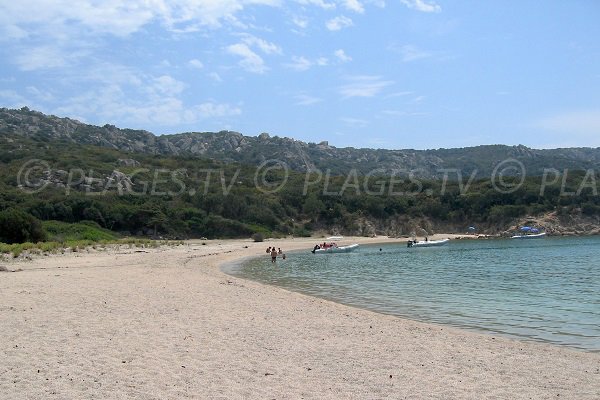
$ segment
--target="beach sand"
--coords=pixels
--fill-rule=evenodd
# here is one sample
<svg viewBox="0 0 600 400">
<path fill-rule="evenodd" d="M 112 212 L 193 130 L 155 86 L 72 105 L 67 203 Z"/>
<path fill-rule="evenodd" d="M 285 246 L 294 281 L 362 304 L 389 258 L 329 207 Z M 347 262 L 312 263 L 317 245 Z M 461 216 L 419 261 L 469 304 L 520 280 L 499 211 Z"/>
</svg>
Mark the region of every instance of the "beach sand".
<svg viewBox="0 0 600 400">
<path fill-rule="evenodd" d="M 538 343 L 524 342 L 439 325 L 416 322 L 354 308 L 225 275 L 218 266 L 246 256 L 265 256 L 266 246 L 274 245 L 285 250 L 309 249 L 321 239 L 283 239 L 258 243 L 240 240 L 193 242 L 175 248 L 141 249 L 119 249 L 73 253 L 0 264 L 18 272 L 0 272 L 0 399 L 449 399 L 600 399 L 600 355 Z M 386 238 L 359 239 L 360 243 L 392 241 Z"/>
</svg>

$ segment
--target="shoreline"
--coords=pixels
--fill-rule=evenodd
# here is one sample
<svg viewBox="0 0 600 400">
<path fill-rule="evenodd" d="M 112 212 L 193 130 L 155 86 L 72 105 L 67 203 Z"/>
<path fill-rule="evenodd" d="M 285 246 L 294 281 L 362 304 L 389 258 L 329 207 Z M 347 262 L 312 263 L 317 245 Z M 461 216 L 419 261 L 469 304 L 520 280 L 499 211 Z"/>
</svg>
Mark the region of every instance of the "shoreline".
<svg viewBox="0 0 600 400">
<path fill-rule="evenodd" d="M 595 399 L 600 397 L 600 355 L 541 343 L 524 342 L 446 326 L 419 322 L 348 306 L 226 274 L 220 267 L 226 263 L 262 254 L 267 246 L 274 244 L 286 251 L 311 247 L 316 238 L 270 240 L 257 243 L 246 240 L 197 241 L 173 248 L 145 249 L 125 249 L 44 257 L 9 263 L 23 271 L 16 273 L 0 272 L 0 325 L 5 327 L 5 338 L 0 344 L 0 392 L 7 398 L 214 398 L 440 398 L 473 399 L 492 398 L 554 398 Z M 383 238 L 361 238 L 361 243 L 375 243 Z M 406 239 L 386 239 L 382 243 L 400 242 Z"/>
<path fill-rule="evenodd" d="M 295 293 L 349 307 L 406 320 L 418 323 L 429 324 L 441 327 L 445 327 L 478 334 L 497 336 L 510 340 L 527 343 L 546 345 L 554 347 L 562 348 L 573 351 L 600 355 L 600 350 L 594 350 L 587 348 L 572 346 L 540 339 L 536 339 L 526 336 L 519 336 L 514 334 L 496 331 L 478 326 L 467 326 L 449 323 L 432 321 L 424 319 L 417 319 L 411 316 L 395 314 L 391 312 L 386 312 L 364 306 L 344 302 L 331 297 L 316 295 L 300 289 L 272 284 L 248 277 L 242 276 L 235 273 L 235 270 L 240 268 L 244 264 L 250 261 L 268 258 L 268 254 L 262 255 L 247 256 L 242 258 L 229 261 L 219 266 L 219 270 L 223 273 L 234 278 L 240 279 Z M 391 238 L 387 237 L 385 240 L 363 243 L 360 246 L 376 246 L 382 244 L 392 244 L 405 243 L 410 239 L 402 238 Z M 483 240 L 492 239 L 489 236 L 484 238 L 478 235 L 455 235 L 450 240 Z M 437 234 L 430 236 L 431 240 L 439 240 L 453 235 L 451 234 Z M 307 251 L 311 250 L 307 248 L 291 250 L 292 253 L 298 253 L 302 250 Z M 494 237 L 493 239 L 502 240 L 511 239 L 504 237 Z M 385 237 L 379 237 L 380 240 Z"/>
</svg>

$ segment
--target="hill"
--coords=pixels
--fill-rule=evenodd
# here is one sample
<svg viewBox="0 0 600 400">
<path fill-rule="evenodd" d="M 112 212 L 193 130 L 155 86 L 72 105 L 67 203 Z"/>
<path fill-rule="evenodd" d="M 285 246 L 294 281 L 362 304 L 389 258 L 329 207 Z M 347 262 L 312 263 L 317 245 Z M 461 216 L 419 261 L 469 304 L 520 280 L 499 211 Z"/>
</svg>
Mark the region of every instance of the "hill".
<svg viewBox="0 0 600 400">
<path fill-rule="evenodd" d="M 41 142 L 62 142 L 100 146 L 125 152 L 172 156 L 194 157 L 254 165 L 273 159 L 283 161 L 293 170 L 302 172 L 319 170 L 324 172 L 328 170 L 333 174 L 346 174 L 354 168 L 361 176 L 375 170 L 388 176 L 396 171 L 405 172 L 412 171 L 414 176 L 427 179 L 456 178 L 459 172 L 463 177 L 487 178 L 491 176 L 498 164 L 507 159 L 519 160 L 525 171 L 506 169 L 504 174 L 518 174 L 525 173 L 530 176 L 542 175 L 545 169 L 566 170 L 586 170 L 600 168 L 600 148 L 573 148 L 540 150 L 521 146 L 489 145 L 465 148 L 426 150 L 402 150 L 339 148 L 330 145 L 326 142 L 308 143 L 289 138 L 272 136 L 266 133 L 254 137 L 231 131 L 211 132 L 193 132 L 156 136 L 148 131 L 118 128 L 112 125 L 96 126 L 82 123 L 72 119 L 53 116 L 23 108 L 19 110 L 0 108 L 0 134 L 4 142 L 21 142 L 25 139 Z"/>
<path fill-rule="evenodd" d="M 323 144 L 317 145 L 264 135 L 250 138 L 234 132 L 194 133 L 156 137 L 149 132 L 88 125 L 70 119 L 50 116 L 26 109 L 16 110 L 0 109 L 0 232 L 28 232 L 27 238 L 9 237 L 3 240 L 14 241 L 65 235 L 69 232 L 82 232 L 79 236 L 101 237 L 112 234 L 172 238 L 209 237 L 248 237 L 255 233 L 271 236 L 292 235 L 303 236 L 321 232 L 349 235 L 387 235 L 394 236 L 440 232 L 463 233 L 473 224 L 480 233 L 502 233 L 523 224 L 536 224 L 551 233 L 597 233 L 600 222 L 600 201 L 597 184 L 600 178 L 593 168 L 598 164 L 598 149 L 531 150 L 521 146 L 483 146 L 465 149 L 407 150 L 340 149 Z M 550 178 L 534 174 L 506 176 L 499 182 L 484 174 L 500 166 L 504 156 L 522 161 L 524 167 L 542 172 L 544 168 L 569 169 L 567 174 L 552 173 Z M 281 159 L 298 170 L 256 169 L 264 159 Z M 446 181 L 439 178 L 441 169 L 455 166 L 463 179 Z M 422 169 L 419 175 L 390 176 L 390 171 L 399 166 Z M 329 176 L 304 171 L 317 169 L 337 171 Z M 286 149 L 277 143 L 291 143 Z M 368 168 L 380 168 L 371 175 Z"/>
</svg>

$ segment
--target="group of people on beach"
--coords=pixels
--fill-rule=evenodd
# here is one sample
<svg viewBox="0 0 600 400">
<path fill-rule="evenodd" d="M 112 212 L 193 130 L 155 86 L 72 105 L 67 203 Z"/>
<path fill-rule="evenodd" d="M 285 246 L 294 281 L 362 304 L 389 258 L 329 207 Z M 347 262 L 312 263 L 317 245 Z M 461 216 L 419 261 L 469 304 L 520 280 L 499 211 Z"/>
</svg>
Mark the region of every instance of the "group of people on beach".
<svg viewBox="0 0 600 400">
<path fill-rule="evenodd" d="M 266 251 L 266 253 L 271 255 L 271 260 L 274 264 L 275 263 L 278 255 L 280 255 L 284 261 L 286 258 L 286 256 L 281 249 L 281 248 L 272 247 L 268 247 Z"/>
</svg>

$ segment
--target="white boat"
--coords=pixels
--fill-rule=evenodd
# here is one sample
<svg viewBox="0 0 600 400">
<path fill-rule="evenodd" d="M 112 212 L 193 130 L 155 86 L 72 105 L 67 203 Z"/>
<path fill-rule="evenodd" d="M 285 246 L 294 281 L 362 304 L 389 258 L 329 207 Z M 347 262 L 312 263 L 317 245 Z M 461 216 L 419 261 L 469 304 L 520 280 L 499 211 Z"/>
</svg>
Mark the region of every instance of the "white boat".
<svg viewBox="0 0 600 400">
<path fill-rule="evenodd" d="M 440 240 L 433 240 L 423 241 L 409 240 L 407 244 L 407 247 L 437 247 L 442 246 L 449 242 L 451 240 L 449 239 L 442 239 Z"/>
<path fill-rule="evenodd" d="M 540 233 L 534 234 L 529 234 L 515 235 L 510 238 L 514 239 L 530 239 L 543 238 L 547 234 L 544 232 Z"/>
<path fill-rule="evenodd" d="M 322 245 L 318 245 L 311 251 L 315 254 L 341 253 L 345 253 L 350 252 L 358 248 L 360 244 L 354 244 L 343 246 L 339 246 L 334 243 L 326 247 L 322 247 Z"/>
<path fill-rule="evenodd" d="M 328 237 L 326 240 L 334 241 L 338 241 L 343 240 L 343 236 L 330 236 L 332 237 Z"/>
</svg>

